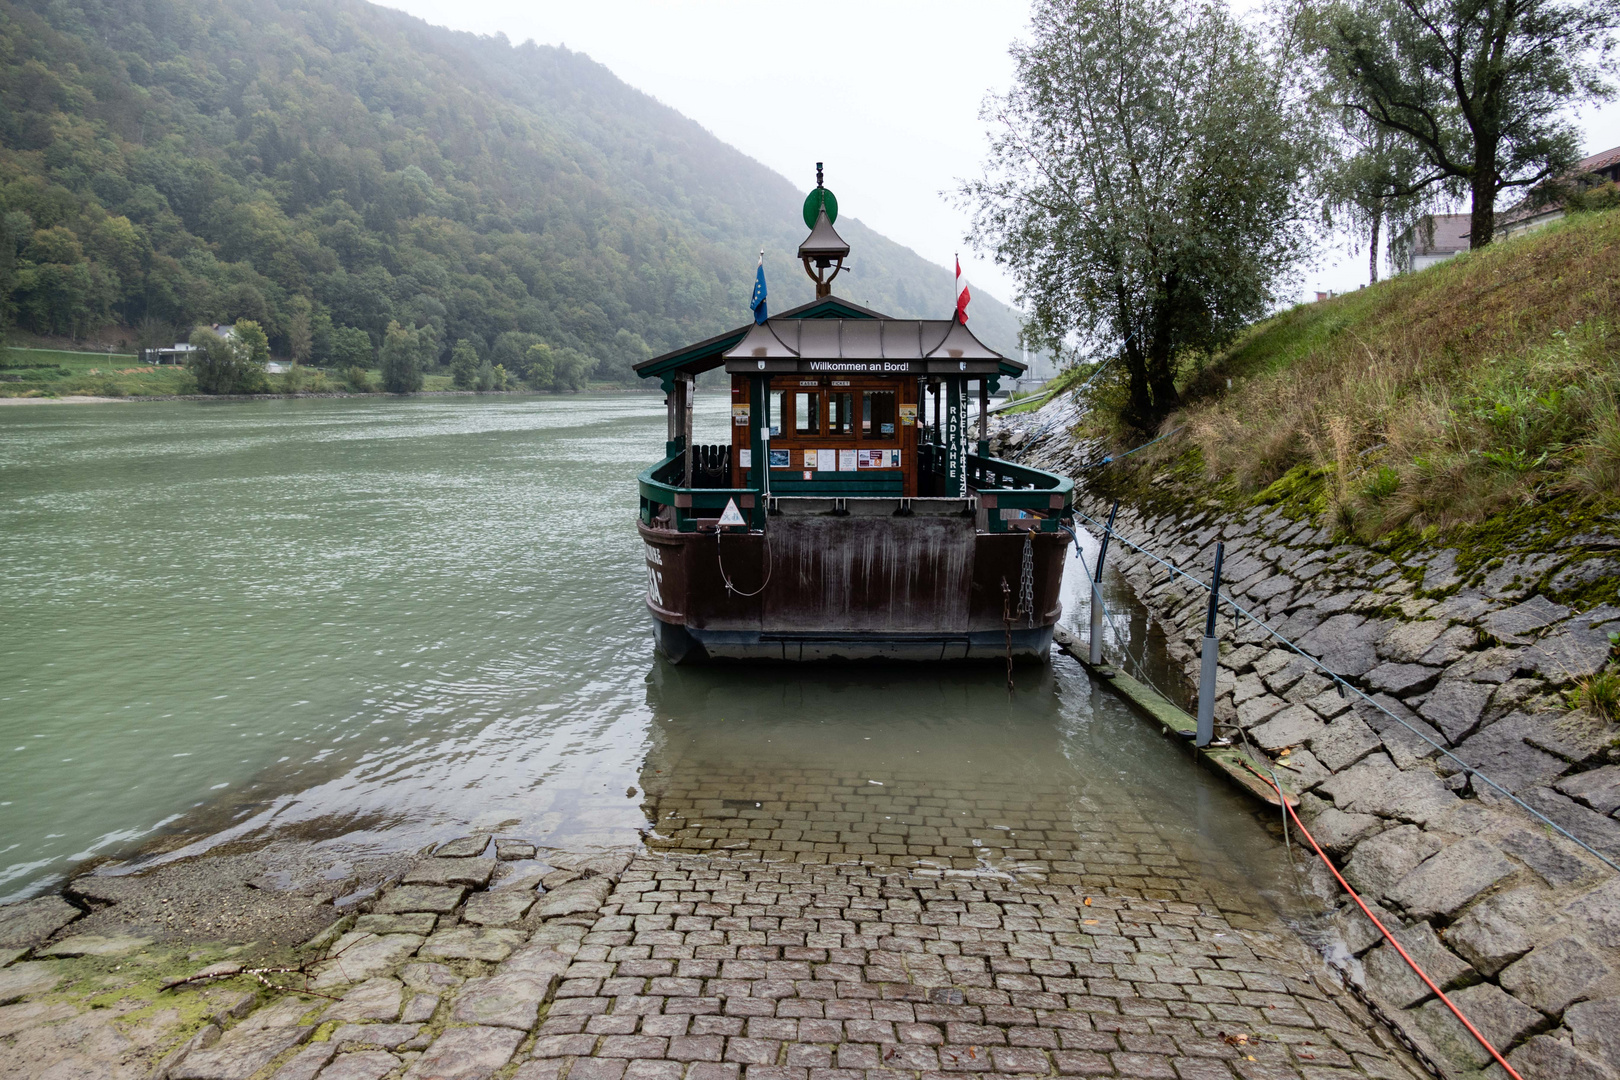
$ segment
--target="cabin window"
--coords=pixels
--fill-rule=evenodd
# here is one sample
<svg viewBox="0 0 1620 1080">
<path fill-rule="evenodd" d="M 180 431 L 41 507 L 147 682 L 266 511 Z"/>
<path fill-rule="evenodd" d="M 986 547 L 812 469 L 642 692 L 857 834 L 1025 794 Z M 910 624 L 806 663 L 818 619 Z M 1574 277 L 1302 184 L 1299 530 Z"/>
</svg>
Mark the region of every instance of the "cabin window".
<svg viewBox="0 0 1620 1080">
<path fill-rule="evenodd" d="M 782 434 L 785 414 L 784 409 L 787 403 L 788 393 L 783 391 L 773 390 L 767 394 L 767 401 L 769 412 L 769 418 L 770 436 L 774 438 Z"/>
<path fill-rule="evenodd" d="M 798 435 L 820 435 L 820 394 L 813 392 L 798 392 L 793 395 L 794 403 L 794 432 Z"/>
<path fill-rule="evenodd" d="M 829 395 L 828 418 L 828 435 L 852 436 L 854 432 L 854 393 L 838 392 Z"/>
<path fill-rule="evenodd" d="M 863 439 L 887 440 L 896 437 L 896 394 L 892 391 L 873 391 L 862 394 L 862 411 L 861 434 Z"/>
</svg>

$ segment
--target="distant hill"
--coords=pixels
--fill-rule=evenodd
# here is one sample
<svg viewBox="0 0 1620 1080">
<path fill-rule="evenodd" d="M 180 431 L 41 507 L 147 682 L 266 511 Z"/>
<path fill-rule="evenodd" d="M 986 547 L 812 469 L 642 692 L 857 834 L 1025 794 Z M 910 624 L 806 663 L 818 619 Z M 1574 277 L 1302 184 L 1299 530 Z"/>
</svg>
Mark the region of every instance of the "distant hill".
<svg viewBox="0 0 1620 1080">
<path fill-rule="evenodd" d="M 276 351 L 334 364 L 358 358 L 357 327 L 375 349 L 391 320 L 420 328 L 426 358 L 442 363 L 458 339 L 513 365 L 538 340 L 597 360 L 596 377 L 628 382 L 632 362 L 744 322 L 757 252 L 763 247 L 776 311 L 813 297 L 792 253 L 801 239 L 804 183 L 791 183 L 577 52 L 450 31 L 356 0 L 0 0 L 0 318 L 39 333 L 77 333 L 117 319 L 157 339 L 196 323 L 258 319 Z M 941 316 L 950 306 L 950 273 L 844 215 L 837 225 L 854 250 L 838 293 L 898 316 Z M 988 343 L 1012 353 L 1019 324 L 1011 309 L 981 294 L 973 305 L 974 328 Z M 815 149 L 807 140 L 806 182 Z"/>
</svg>

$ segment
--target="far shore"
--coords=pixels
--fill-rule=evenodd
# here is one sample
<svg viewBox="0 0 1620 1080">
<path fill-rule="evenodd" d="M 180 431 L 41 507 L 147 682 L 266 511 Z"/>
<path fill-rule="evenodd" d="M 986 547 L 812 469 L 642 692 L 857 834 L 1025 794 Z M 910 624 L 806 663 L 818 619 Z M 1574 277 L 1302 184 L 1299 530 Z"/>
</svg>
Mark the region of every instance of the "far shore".
<svg viewBox="0 0 1620 1080">
<path fill-rule="evenodd" d="M 446 390 L 442 391 L 422 391 L 411 394 L 329 392 L 317 393 L 282 394 L 211 395 L 202 394 L 180 395 L 132 395 L 120 397 L 85 395 L 75 395 L 23 397 L 0 397 L 0 405 L 49 404 L 95 404 L 170 401 L 196 401 L 200 402 L 356 398 L 412 398 L 436 396 L 497 397 L 549 397 L 558 398 L 574 396 L 540 391 L 491 391 Z M 581 393 L 649 393 L 646 389 L 619 387 L 593 387 Z"/>
</svg>

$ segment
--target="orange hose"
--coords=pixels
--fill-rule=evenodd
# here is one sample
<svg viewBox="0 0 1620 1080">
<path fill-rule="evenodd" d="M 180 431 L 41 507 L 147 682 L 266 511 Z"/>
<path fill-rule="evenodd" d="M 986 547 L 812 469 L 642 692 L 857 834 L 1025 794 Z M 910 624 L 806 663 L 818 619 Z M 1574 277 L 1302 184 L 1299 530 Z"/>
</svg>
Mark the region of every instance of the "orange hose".
<svg viewBox="0 0 1620 1080">
<path fill-rule="evenodd" d="M 1341 886 L 1351 897 L 1366 916 L 1401 957 L 1487 1051 L 1496 1062 L 1515 1080 L 1523 1080 L 1522 1076 L 1506 1061 L 1504 1057 L 1468 1019 L 1406 951 L 1343 878 L 1307 829 L 1274 780 L 1265 778 L 1277 791 L 1279 798 L 1288 814 Z"/>
</svg>

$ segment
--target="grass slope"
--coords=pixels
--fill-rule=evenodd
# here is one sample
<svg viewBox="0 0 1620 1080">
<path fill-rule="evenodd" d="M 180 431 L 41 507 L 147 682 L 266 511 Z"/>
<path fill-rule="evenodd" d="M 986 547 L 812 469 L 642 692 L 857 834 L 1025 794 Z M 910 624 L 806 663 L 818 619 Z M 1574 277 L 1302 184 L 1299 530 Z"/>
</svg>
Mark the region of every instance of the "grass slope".
<svg viewBox="0 0 1620 1080">
<path fill-rule="evenodd" d="M 1570 498 L 1593 509 L 1614 507 L 1620 483 L 1620 212 L 1576 215 L 1549 227 L 1323 303 L 1300 306 L 1259 324 L 1188 382 L 1187 406 L 1165 424 L 1184 427 L 1207 479 L 1263 501 L 1295 501 L 1332 519 L 1344 533 L 1367 541 L 1394 533 L 1433 533 Z"/>
</svg>

